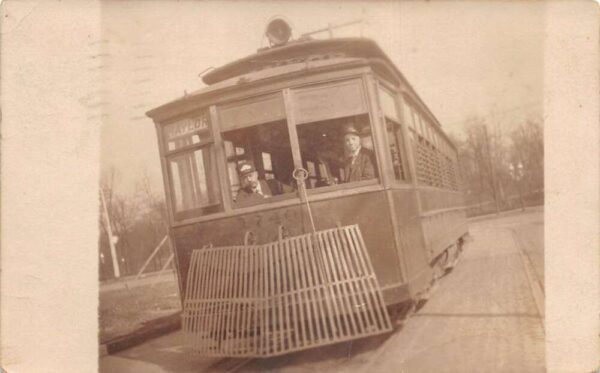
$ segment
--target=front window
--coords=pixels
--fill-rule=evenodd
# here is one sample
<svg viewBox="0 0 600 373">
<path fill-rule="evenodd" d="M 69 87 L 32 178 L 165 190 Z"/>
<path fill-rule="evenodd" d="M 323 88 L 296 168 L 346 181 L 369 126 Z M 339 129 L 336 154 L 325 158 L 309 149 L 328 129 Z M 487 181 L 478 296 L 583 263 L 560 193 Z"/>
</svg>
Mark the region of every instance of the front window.
<svg viewBox="0 0 600 373">
<path fill-rule="evenodd" d="M 231 131 L 227 131 L 222 134 L 225 146 L 231 192 L 235 207 L 244 207 L 272 201 L 292 196 L 294 190 L 292 180 L 292 174 L 294 167 L 287 124 L 284 120 L 247 127 Z M 241 167 L 245 165 L 252 167 L 252 171 L 247 175 Z"/>
<path fill-rule="evenodd" d="M 204 148 L 172 157 L 169 161 L 169 167 L 171 171 L 175 213 L 178 214 L 186 211 L 197 212 L 204 214 L 220 210 L 220 196 L 217 182 L 216 167 L 216 163 L 210 147 L 204 147 Z"/>
<path fill-rule="evenodd" d="M 234 208 L 243 207 L 279 200 L 294 196 L 292 184 L 292 175 L 294 166 L 283 98 L 281 92 L 247 99 L 220 106 L 218 110 L 225 152 L 230 189 Z"/>
<path fill-rule="evenodd" d="M 353 79 L 337 82 L 307 86 L 292 90 L 293 103 L 292 108 L 297 130 L 302 166 L 308 171 L 307 189 L 312 189 L 341 184 L 372 181 L 377 178 L 377 165 L 373 147 L 367 102 L 362 80 Z"/>
<path fill-rule="evenodd" d="M 297 127 L 301 158 L 304 167 L 308 172 L 307 188 L 311 189 L 340 184 L 377 179 L 377 166 L 373 150 L 371 131 L 367 115 L 362 115 L 304 124 Z"/>
</svg>

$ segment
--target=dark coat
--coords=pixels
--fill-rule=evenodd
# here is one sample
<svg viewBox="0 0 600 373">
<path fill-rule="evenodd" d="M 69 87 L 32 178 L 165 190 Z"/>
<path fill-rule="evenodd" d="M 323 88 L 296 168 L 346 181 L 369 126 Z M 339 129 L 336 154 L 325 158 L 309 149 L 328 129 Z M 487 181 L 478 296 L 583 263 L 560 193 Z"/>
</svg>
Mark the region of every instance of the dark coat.
<svg viewBox="0 0 600 373">
<path fill-rule="evenodd" d="M 251 189 L 241 188 L 239 190 L 236 197 L 236 206 L 247 206 L 252 205 L 263 202 L 264 199 L 272 196 L 273 194 L 269 186 L 266 181 L 262 180 L 258 180 L 262 193 L 263 194 L 254 193 Z"/>
<path fill-rule="evenodd" d="M 344 182 L 351 182 L 372 179 L 376 177 L 375 161 L 373 152 L 361 146 L 361 148 L 353 163 L 350 157 L 346 159 L 344 167 Z"/>
</svg>

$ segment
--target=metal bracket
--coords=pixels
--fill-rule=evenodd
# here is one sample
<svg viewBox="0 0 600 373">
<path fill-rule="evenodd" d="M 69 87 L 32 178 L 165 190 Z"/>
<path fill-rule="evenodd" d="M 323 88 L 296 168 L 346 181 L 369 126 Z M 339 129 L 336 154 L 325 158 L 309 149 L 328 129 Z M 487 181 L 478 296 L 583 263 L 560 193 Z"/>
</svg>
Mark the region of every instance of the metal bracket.
<svg viewBox="0 0 600 373">
<path fill-rule="evenodd" d="M 244 237 L 244 244 L 245 246 L 254 245 L 258 242 L 257 241 L 255 233 L 252 231 L 246 231 Z"/>
<path fill-rule="evenodd" d="M 280 241 L 289 237 L 290 237 L 290 233 L 288 229 L 283 225 L 279 225 L 278 228 L 278 240 Z"/>
</svg>

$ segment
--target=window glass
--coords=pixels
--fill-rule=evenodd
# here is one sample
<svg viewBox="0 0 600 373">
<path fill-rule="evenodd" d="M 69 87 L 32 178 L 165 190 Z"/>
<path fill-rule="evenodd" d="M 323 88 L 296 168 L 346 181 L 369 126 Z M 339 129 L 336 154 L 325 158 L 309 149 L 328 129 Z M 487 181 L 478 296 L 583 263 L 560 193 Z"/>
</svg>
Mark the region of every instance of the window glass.
<svg viewBox="0 0 600 373">
<path fill-rule="evenodd" d="M 412 121 L 414 125 L 415 130 L 419 135 L 421 132 L 420 125 L 417 111 L 416 110 L 412 105 L 411 107 L 411 111 Z"/>
<path fill-rule="evenodd" d="M 410 107 L 406 101 L 404 100 L 402 101 L 403 109 L 403 115 L 406 122 L 408 126 L 408 128 L 414 128 L 412 116 Z"/>
<path fill-rule="evenodd" d="M 434 143 L 434 131 L 429 120 L 426 120 L 425 122 L 428 132 L 428 139 L 430 144 L 433 145 Z"/>
<path fill-rule="evenodd" d="M 216 171 L 216 164 L 210 145 L 194 151 L 175 156 L 169 158 L 169 166 L 171 174 L 173 197 L 173 202 L 175 214 L 187 211 L 192 211 L 199 212 L 200 215 L 221 210 L 220 196 Z"/>
<path fill-rule="evenodd" d="M 399 124 L 394 122 L 388 118 L 386 118 L 386 126 L 389 145 L 389 149 L 393 166 L 395 179 L 400 180 L 406 180 L 406 176 L 404 167 L 403 162 L 401 148 L 402 150 L 402 135 Z"/>
<path fill-rule="evenodd" d="M 411 128 L 418 133 L 419 131 L 417 121 L 413 107 L 409 104 L 407 103 L 408 112 L 407 113 L 409 117 L 409 121 L 410 125 Z"/>
<path fill-rule="evenodd" d="M 270 179 L 274 179 L 273 167 L 272 166 L 271 154 L 266 152 L 262 152 L 262 163 L 265 174 L 265 179 L 270 180 Z"/>
<path fill-rule="evenodd" d="M 223 137 L 228 168 L 228 173 L 234 207 L 244 207 L 263 203 L 283 198 L 295 196 L 292 180 L 292 174 L 294 167 L 287 125 L 285 120 L 251 126 L 223 132 Z M 249 176 L 239 177 L 239 166 L 249 163 L 254 169 Z"/>
<path fill-rule="evenodd" d="M 383 88 L 379 87 L 379 96 L 381 108 L 383 113 L 387 116 L 394 119 L 399 119 L 398 115 L 395 102 L 394 96 L 389 92 Z"/>
<path fill-rule="evenodd" d="M 370 124 L 367 114 L 302 124 L 297 126 L 297 130 L 303 167 L 309 171 L 309 177 L 311 181 L 307 183 L 307 188 L 312 189 L 344 183 L 368 180 L 377 178 L 377 167 L 376 160 L 374 155 Z"/>
</svg>

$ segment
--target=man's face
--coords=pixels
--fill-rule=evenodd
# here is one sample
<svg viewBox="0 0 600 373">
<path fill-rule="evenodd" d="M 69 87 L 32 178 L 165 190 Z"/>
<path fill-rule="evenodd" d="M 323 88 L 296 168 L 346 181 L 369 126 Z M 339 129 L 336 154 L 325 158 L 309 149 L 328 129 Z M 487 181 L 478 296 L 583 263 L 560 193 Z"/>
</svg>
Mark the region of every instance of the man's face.
<svg viewBox="0 0 600 373">
<path fill-rule="evenodd" d="M 258 183 L 258 173 L 255 171 L 248 173 L 241 177 L 241 182 L 242 188 L 247 188 L 254 189 L 257 187 Z"/>
<path fill-rule="evenodd" d="M 354 134 L 346 134 L 344 137 L 344 144 L 346 152 L 352 154 L 357 151 L 360 146 L 360 138 L 358 135 Z"/>
</svg>

